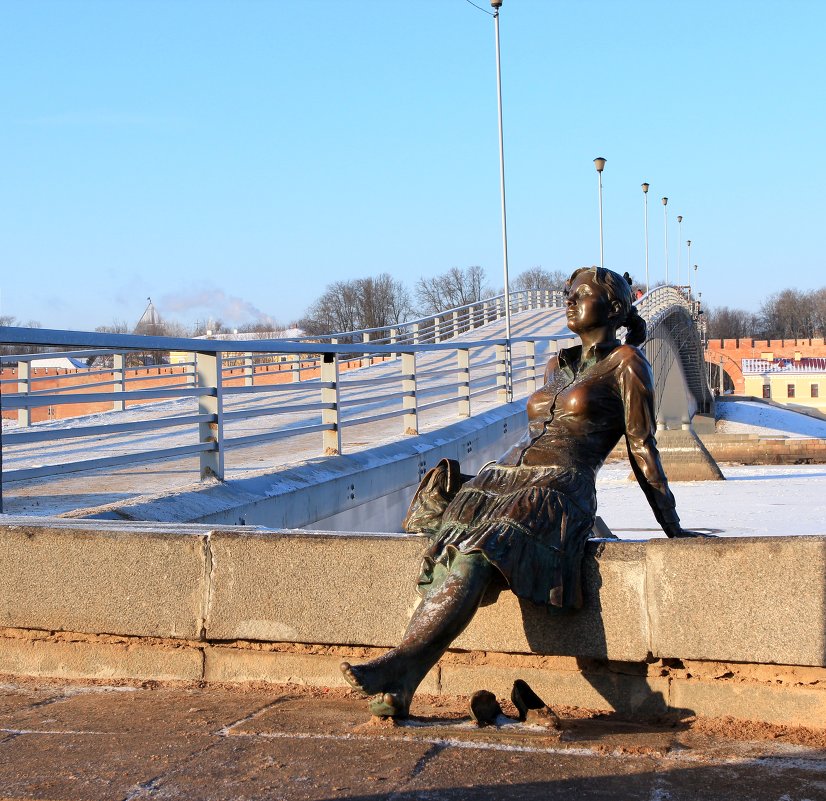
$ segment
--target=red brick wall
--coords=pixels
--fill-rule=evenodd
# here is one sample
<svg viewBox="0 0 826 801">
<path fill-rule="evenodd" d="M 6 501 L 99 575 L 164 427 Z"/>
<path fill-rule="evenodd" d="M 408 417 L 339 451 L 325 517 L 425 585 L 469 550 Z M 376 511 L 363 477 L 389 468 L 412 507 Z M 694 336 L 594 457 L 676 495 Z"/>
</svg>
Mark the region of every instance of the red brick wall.
<svg viewBox="0 0 826 801">
<path fill-rule="evenodd" d="M 706 352 L 706 361 L 719 366 L 721 357 L 723 361 L 723 368 L 734 384 L 736 394 L 744 394 L 744 381 L 741 369 L 741 360 L 745 358 L 760 358 L 762 353 L 772 352 L 775 359 L 779 357 L 792 359 L 797 352 L 803 357 L 826 357 L 826 344 L 823 338 L 808 339 L 762 340 L 744 339 L 708 340 Z"/>
</svg>

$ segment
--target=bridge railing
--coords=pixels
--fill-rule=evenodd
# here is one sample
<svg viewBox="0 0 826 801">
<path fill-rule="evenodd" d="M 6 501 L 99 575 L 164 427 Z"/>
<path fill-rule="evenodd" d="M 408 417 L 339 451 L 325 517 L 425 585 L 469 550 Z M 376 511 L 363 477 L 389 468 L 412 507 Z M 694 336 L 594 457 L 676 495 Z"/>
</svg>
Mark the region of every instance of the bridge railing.
<svg viewBox="0 0 826 801">
<path fill-rule="evenodd" d="M 443 311 L 428 316 L 391 326 L 333 333 L 312 338 L 313 341 L 336 343 L 361 341 L 377 344 L 418 344 L 439 343 L 505 317 L 505 295 L 495 296 Z M 509 292 L 511 314 L 527 310 L 542 308 L 562 308 L 564 304 L 564 292 L 534 289 Z M 308 337 L 297 341 L 311 341 Z"/>
<path fill-rule="evenodd" d="M 70 405 L 79 415 L 106 409 L 103 388 L 117 394 L 130 389 L 197 387 L 196 365 L 190 351 L 173 351 L 162 358 L 159 353 L 146 347 L 141 351 L 119 351 L 102 349 L 20 354 L 0 357 L 0 365 L 17 365 L 16 376 L 0 377 L 0 392 L 15 395 L 56 395 L 99 392 L 96 398 L 83 402 L 78 398 L 55 404 L 20 404 L 17 416 L 21 426 L 64 415 Z M 291 342 L 336 344 L 359 343 L 363 346 L 435 344 L 450 340 L 504 317 L 504 295 L 499 295 L 390 327 L 363 329 L 285 340 Z M 240 349 L 225 353 L 222 363 L 222 377 L 229 383 L 241 380 L 245 386 L 287 381 L 298 382 L 318 374 L 319 360 L 315 354 L 258 353 L 247 347 L 250 342 L 266 340 L 243 335 L 222 334 L 196 338 L 197 341 L 233 341 Z M 564 304 L 563 292 L 548 290 L 523 290 L 510 293 L 511 313 L 540 308 L 561 308 Z M 339 355 L 339 369 L 343 371 L 371 364 L 375 357 L 360 351 Z M 86 368 L 50 369 L 39 366 L 57 357 L 90 363 Z M 121 410 L 138 402 L 125 394 L 119 394 L 108 408 Z M 399 357 L 398 351 L 379 356 L 380 360 Z"/>
<path fill-rule="evenodd" d="M 92 383 L 65 391 L 43 388 L 2 394 L 2 411 L 26 414 L 30 422 L 35 411 L 81 403 L 109 404 L 109 410 L 98 419 L 21 426 L 3 433 L 3 480 L 7 482 L 183 456 L 199 456 L 201 477 L 223 477 L 226 452 L 277 440 L 293 440 L 310 435 L 318 438 L 317 453 L 342 453 L 342 430 L 398 418 L 401 435 L 418 434 L 420 416 L 438 408 L 453 406 L 455 418 L 469 417 L 473 405 L 486 396 L 505 402 L 505 339 L 461 339 L 453 342 L 366 344 L 305 343 L 282 340 L 201 340 L 17 328 L 0 328 L 0 341 L 6 344 L 83 348 L 69 352 L 81 358 L 114 359 L 113 368 L 91 369 Z M 540 382 L 547 354 L 563 336 L 515 337 L 511 339 L 514 384 L 517 395 L 531 393 Z M 131 388 L 142 379 L 122 366 L 129 354 L 150 351 L 182 354 L 183 372 L 159 373 L 167 383 Z M 378 365 L 372 374 L 344 370 L 354 359 Z M 101 385 L 116 383 L 109 391 L 101 391 Z M 32 364 L 29 354 L 17 364 Z"/>
</svg>

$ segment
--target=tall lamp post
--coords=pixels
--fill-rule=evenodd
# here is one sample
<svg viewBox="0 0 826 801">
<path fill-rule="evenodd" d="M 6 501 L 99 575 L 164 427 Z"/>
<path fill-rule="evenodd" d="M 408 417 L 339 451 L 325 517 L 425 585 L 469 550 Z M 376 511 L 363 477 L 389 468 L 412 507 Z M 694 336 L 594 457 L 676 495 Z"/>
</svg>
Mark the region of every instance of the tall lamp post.
<svg viewBox="0 0 826 801">
<path fill-rule="evenodd" d="M 646 285 L 646 292 L 650 291 L 649 272 L 649 250 L 648 227 L 648 205 L 647 198 L 649 187 L 649 183 L 642 183 L 641 187 L 644 195 L 644 229 L 645 251 L 645 263 Z"/>
<path fill-rule="evenodd" d="M 511 318 L 509 284 L 506 205 L 503 128 L 500 45 L 499 22 L 499 13 L 503 0 L 491 0 L 494 20 L 498 115 L 501 208 L 503 249 L 504 295 L 506 336 L 505 349 L 505 383 L 506 401 L 510 403 L 513 399 L 513 391 L 511 345 Z"/>
<path fill-rule="evenodd" d="M 668 236 L 667 213 L 667 208 L 668 198 L 663 196 L 662 201 L 664 209 L 664 232 L 665 254 L 665 282 L 668 286 Z"/>
<path fill-rule="evenodd" d="M 600 267 L 604 268 L 603 212 L 602 181 L 602 174 L 606 161 L 604 157 L 596 157 L 594 162 L 598 176 L 598 191 L 599 213 L 599 227 L 600 249 Z"/>
<path fill-rule="evenodd" d="M 690 257 L 691 249 L 691 241 L 690 238 L 687 242 L 687 264 L 688 282 L 690 288 L 690 281 L 691 259 L 691 255 Z"/>
<path fill-rule="evenodd" d="M 681 277 L 681 246 L 680 244 L 682 240 L 681 225 L 683 219 L 682 215 L 678 215 L 676 219 L 678 223 L 678 260 L 677 269 L 676 284 L 679 285 Z"/>
</svg>

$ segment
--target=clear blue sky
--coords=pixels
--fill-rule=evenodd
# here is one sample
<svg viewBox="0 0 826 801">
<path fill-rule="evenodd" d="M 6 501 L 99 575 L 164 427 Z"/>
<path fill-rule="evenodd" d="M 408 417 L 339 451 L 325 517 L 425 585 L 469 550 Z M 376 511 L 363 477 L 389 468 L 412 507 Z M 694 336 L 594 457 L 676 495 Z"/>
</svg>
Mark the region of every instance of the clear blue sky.
<svg viewBox="0 0 826 801">
<path fill-rule="evenodd" d="M 455 266 L 482 265 L 496 288 L 502 286 L 493 20 L 463 0 L 392 0 L 271 2 L 3 0 L 0 43 L 0 312 L 49 327 L 89 329 L 116 319 L 136 323 L 150 295 L 162 313 L 185 322 L 212 316 L 234 325 L 261 312 L 285 323 L 298 317 L 329 282 L 387 272 L 409 283 Z M 705 301 L 756 309 L 766 294 L 789 285 L 802 289 L 826 285 L 823 255 L 826 3 L 820 1 L 632 2 L 584 0 L 505 0 L 501 23 L 511 278 L 530 266 L 567 270 L 598 261 L 597 185 L 593 157 L 607 157 L 604 179 L 606 266 L 644 276 L 642 181 L 649 181 L 651 280 L 664 277 L 662 195 L 669 196 L 670 274 L 677 276 L 677 214 L 684 215 L 682 240 L 690 239 Z"/>
</svg>

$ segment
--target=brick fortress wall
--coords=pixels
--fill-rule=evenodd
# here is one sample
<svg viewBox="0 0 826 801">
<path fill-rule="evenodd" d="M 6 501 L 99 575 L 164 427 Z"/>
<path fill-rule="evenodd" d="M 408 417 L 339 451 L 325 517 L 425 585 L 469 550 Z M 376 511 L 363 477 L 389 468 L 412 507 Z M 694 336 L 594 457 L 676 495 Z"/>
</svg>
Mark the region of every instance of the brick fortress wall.
<svg viewBox="0 0 826 801">
<path fill-rule="evenodd" d="M 741 364 L 741 359 L 752 358 L 758 359 L 771 352 L 773 358 L 816 357 L 826 358 L 826 343 L 822 337 L 811 339 L 781 339 L 765 340 L 743 339 L 708 339 L 705 357 L 706 361 L 718 366 L 721 362 L 725 372 L 733 382 L 735 394 L 745 394 L 745 387 Z"/>
</svg>

